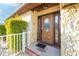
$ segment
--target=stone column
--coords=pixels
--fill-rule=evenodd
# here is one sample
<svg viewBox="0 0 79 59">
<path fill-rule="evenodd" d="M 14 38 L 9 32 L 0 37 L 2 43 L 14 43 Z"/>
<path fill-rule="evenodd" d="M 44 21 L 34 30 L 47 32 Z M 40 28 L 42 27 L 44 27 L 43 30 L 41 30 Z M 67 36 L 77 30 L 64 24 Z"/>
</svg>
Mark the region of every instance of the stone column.
<svg viewBox="0 0 79 59">
<path fill-rule="evenodd" d="M 73 4 L 75 5 L 71 5 L 66 7 L 61 10 L 61 49 L 62 55 L 69 56 L 78 56 L 79 54 L 79 4 Z"/>
</svg>

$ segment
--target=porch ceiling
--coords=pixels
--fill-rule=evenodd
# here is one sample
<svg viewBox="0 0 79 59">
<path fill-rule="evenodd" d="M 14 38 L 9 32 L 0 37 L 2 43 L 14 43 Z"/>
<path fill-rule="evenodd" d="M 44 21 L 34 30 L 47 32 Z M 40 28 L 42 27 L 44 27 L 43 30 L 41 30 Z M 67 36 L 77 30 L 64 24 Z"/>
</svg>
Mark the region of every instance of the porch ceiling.
<svg viewBox="0 0 79 59">
<path fill-rule="evenodd" d="M 36 7 L 42 4 L 43 3 L 25 3 L 23 6 L 12 15 L 8 18 L 15 16 L 16 14 L 20 15 L 27 11 Z"/>
<path fill-rule="evenodd" d="M 14 13 L 9 17 L 8 18 L 14 17 L 16 14 L 20 15 L 29 10 L 34 10 L 39 11 L 43 10 L 52 6 L 59 5 L 60 3 L 26 3 Z M 62 8 L 63 8 L 69 5 L 74 4 L 72 3 L 61 3 L 62 4 Z"/>
<path fill-rule="evenodd" d="M 58 3 L 44 3 L 39 6 L 36 6 L 38 7 L 31 9 L 34 10 L 35 10 L 39 12 L 39 11 L 49 8 L 60 4 Z"/>
<path fill-rule="evenodd" d="M 20 15 L 29 10 L 34 10 L 39 11 L 43 10 L 47 7 L 48 8 L 52 6 L 58 5 L 60 3 L 25 3 L 24 5 L 13 14 L 9 17 L 7 18 L 13 17 L 17 14 Z M 44 7 L 44 8 L 43 9 L 43 7 Z"/>
</svg>

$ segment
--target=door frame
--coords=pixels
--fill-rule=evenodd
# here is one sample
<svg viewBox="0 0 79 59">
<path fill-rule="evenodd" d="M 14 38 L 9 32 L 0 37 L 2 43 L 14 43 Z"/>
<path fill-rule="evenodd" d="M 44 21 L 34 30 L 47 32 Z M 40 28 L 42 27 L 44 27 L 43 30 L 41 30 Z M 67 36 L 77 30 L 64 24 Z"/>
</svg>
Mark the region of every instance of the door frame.
<svg viewBox="0 0 79 59">
<path fill-rule="evenodd" d="M 38 28 L 37 28 L 39 30 L 39 26 L 41 28 L 42 25 L 41 18 L 42 16 L 49 15 L 49 14 L 56 14 L 56 13 L 59 13 L 60 14 L 60 11 L 57 11 L 52 13 L 49 13 L 44 15 L 38 16 L 38 19 L 37 19 L 38 21 L 37 22 L 38 23 Z M 55 46 L 55 44 L 48 44 L 48 43 L 42 42 L 42 35 L 40 35 L 40 39 L 38 39 L 39 34 L 37 30 L 37 42 L 40 42 L 51 46 Z M 53 31 L 54 31 L 54 43 L 55 43 L 55 24 L 54 24 L 54 30 Z M 61 39 L 60 37 L 60 32 L 58 38 L 59 38 L 59 44 Z M 60 25 L 59 25 L 59 33 L 61 29 L 60 29 Z M 40 29 L 40 32 L 42 34 L 42 30 Z M 39 25 L 39 19 L 41 24 Z M 58 21 L 59 23 L 60 24 L 60 20 Z M 52 15 L 53 16 L 53 15 Z M 54 22 L 55 23 L 55 22 Z"/>
<path fill-rule="evenodd" d="M 54 46 L 54 44 L 50 44 L 42 41 L 42 30 L 40 29 L 41 35 L 40 34 L 40 39 L 38 39 L 39 33 L 37 31 L 37 42 L 39 42 L 52 46 Z M 38 31 L 40 26 L 40 28 L 41 28 L 42 24 L 41 17 L 46 15 L 53 14 L 51 13 L 47 14 L 46 14 L 38 17 L 38 22 L 37 20 L 38 24 Z M 39 21 L 40 19 L 40 23 L 41 23 L 39 27 Z M 53 29 L 53 31 L 54 31 L 54 30 Z M 55 36 L 54 37 L 55 39 Z"/>
</svg>

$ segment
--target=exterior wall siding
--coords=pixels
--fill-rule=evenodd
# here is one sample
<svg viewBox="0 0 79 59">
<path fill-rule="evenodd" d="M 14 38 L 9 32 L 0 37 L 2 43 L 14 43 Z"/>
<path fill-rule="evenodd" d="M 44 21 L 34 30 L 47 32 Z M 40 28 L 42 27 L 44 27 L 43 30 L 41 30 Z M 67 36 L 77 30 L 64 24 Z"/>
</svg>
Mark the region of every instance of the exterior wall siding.
<svg viewBox="0 0 79 59">
<path fill-rule="evenodd" d="M 26 30 L 30 33 L 28 34 L 29 36 L 28 36 L 29 37 L 27 41 L 27 43 L 26 43 L 28 46 L 31 45 L 32 43 L 37 42 L 37 12 L 36 11 L 31 11 L 30 9 L 29 11 L 21 15 L 23 21 L 24 20 L 27 21 L 29 25 L 28 27 L 31 27 L 29 29 Z M 30 35 L 29 34 L 30 34 Z"/>
<path fill-rule="evenodd" d="M 26 46 L 30 46 L 31 42 L 30 43 L 31 38 L 29 37 L 31 37 L 32 27 L 32 11 L 29 10 L 29 11 L 21 15 L 22 20 L 26 21 L 27 23 L 28 21 L 28 29 L 27 27 L 26 32 L 29 32 L 27 36 L 28 41 L 27 39 L 26 41 Z M 30 34 L 30 35 L 29 36 L 29 34 Z"/>
<path fill-rule="evenodd" d="M 79 55 L 79 4 L 75 4 L 70 6 L 69 6 L 62 9 L 61 12 L 61 55 L 70 56 L 74 56 Z"/>
<path fill-rule="evenodd" d="M 31 40 L 31 44 L 37 42 L 37 29 L 38 27 L 37 26 L 38 16 L 36 11 L 32 11 L 32 29 Z"/>
</svg>

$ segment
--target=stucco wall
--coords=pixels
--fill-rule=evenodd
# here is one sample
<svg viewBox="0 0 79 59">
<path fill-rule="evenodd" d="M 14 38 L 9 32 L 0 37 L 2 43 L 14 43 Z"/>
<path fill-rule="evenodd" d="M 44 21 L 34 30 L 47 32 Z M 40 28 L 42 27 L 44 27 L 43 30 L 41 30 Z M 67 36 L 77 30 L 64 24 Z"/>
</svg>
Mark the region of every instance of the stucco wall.
<svg viewBox="0 0 79 59">
<path fill-rule="evenodd" d="M 29 10 L 29 11 L 21 15 L 22 20 L 26 21 L 27 23 L 28 21 L 28 26 L 26 30 L 26 32 L 28 32 L 27 38 L 26 41 L 26 46 L 30 46 L 31 42 L 29 41 L 31 41 L 31 37 L 32 27 L 32 11 Z"/>
<path fill-rule="evenodd" d="M 68 6 L 62 9 L 61 12 L 61 55 L 70 56 L 72 56 L 79 55 L 79 4 L 73 4 L 75 5 Z"/>
<path fill-rule="evenodd" d="M 28 22 L 28 29 L 27 29 L 27 32 L 29 32 L 29 34 L 27 35 L 27 42 L 26 42 L 27 45 L 30 46 L 30 44 L 34 43 L 34 42 L 37 42 L 37 12 L 36 11 L 32 11 L 30 10 L 27 12 L 21 15 L 22 18 L 22 20 L 27 21 Z M 30 35 L 29 35 L 30 34 Z"/>
<path fill-rule="evenodd" d="M 38 19 L 36 18 L 38 18 L 37 13 L 36 11 L 32 11 L 32 28 L 31 39 L 31 43 L 33 43 L 37 42 L 37 27 L 38 29 L 37 24 Z"/>
</svg>

